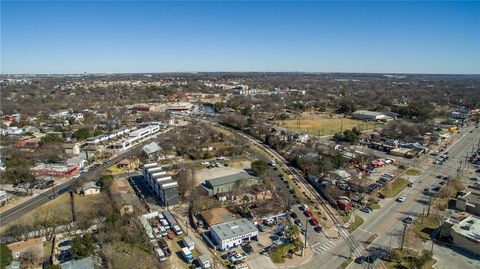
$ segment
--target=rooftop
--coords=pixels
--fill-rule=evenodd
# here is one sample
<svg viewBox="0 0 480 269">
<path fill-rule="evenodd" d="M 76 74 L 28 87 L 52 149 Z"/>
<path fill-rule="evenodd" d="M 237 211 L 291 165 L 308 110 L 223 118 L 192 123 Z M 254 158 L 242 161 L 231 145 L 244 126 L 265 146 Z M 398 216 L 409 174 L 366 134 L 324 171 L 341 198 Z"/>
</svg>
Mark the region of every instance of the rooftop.
<svg viewBox="0 0 480 269">
<path fill-rule="evenodd" d="M 239 180 L 257 178 L 253 176 L 252 176 L 246 172 L 240 172 L 240 173 L 224 176 L 212 179 L 207 180 L 206 183 L 212 187 L 214 187 L 233 183 L 239 181 Z"/>
<path fill-rule="evenodd" d="M 257 232 L 258 230 L 256 226 L 252 222 L 245 218 L 240 219 L 227 222 L 220 224 L 214 225 L 211 227 L 211 231 L 216 233 L 220 240 L 225 240 L 229 239 L 249 233 Z"/>
<path fill-rule="evenodd" d="M 465 237 L 476 242 L 480 242 L 480 220 L 479 218 L 472 215 L 471 215 L 453 226 L 452 229 L 459 234 L 460 234 Z"/>
<path fill-rule="evenodd" d="M 94 269 L 93 261 L 91 257 L 90 256 L 79 260 L 72 260 L 68 262 L 61 264 L 61 268 L 64 269 Z"/>
<path fill-rule="evenodd" d="M 151 142 L 143 147 L 142 149 L 145 153 L 150 154 L 157 152 L 161 150 L 161 148 L 157 143 L 153 142 Z"/>
</svg>

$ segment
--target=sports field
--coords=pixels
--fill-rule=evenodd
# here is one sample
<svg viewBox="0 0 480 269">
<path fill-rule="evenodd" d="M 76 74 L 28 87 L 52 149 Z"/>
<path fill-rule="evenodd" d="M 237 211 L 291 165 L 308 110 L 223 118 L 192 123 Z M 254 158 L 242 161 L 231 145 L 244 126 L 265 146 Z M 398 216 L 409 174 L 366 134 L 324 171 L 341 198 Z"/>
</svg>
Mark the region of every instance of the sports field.
<svg viewBox="0 0 480 269">
<path fill-rule="evenodd" d="M 302 117 L 298 119 L 293 119 L 278 121 L 275 122 L 278 126 L 298 131 L 306 132 L 315 135 L 332 135 L 339 132 L 356 127 L 361 131 L 370 130 L 382 126 L 380 123 L 366 122 L 358 120 L 343 118 L 329 118 L 314 116 L 310 116 L 308 117 Z"/>
</svg>

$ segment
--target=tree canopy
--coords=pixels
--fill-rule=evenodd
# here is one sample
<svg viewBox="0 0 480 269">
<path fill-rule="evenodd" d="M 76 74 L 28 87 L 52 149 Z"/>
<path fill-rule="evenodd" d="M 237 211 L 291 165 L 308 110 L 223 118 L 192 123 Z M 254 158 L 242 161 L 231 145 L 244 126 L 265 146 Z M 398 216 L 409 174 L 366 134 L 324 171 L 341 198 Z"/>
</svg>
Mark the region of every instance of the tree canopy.
<svg viewBox="0 0 480 269">
<path fill-rule="evenodd" d="M 253 172 L 258 176 L 262 176 L 266 174 L 269 168 L 267 163 L 265 161 L 261 160 L 255 160 L 251 165 Z"/>
<path fill-rule="evenodd" d="M 13 256 L 11 250 L 5 244 L 1 244 L 0 247 L 0 268 L 2 269 L 9 265 L 13 259 Z"/>
</svg>

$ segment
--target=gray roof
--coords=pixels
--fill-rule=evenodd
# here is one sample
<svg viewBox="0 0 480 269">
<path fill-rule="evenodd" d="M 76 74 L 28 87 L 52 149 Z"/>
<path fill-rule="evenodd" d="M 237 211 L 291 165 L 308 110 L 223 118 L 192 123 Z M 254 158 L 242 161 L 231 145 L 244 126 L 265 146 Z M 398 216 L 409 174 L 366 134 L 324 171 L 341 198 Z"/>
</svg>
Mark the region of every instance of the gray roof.
<svg viewBox="0 0 480 269">
<path fill-rule="evenodd" d="M 369 116 L 375 116 L 384 115 L 384 113 L 375 111 L 362 110 L 358 110 L 352 113 L 355 114 Z"/>
<path fill-rule="evenodd" d="M 246 172 L 241 172 L 239 173 L 225 176 L 212 179 L 206 180 L 206 184 L 212 187 L 212 188 L 218 186 L 234 183 L 235 182 L 244 179 L 253 179 L 253 178 L 257 179 L 257 178 L 252 176 Z"/>
<path fill-rule="evenodd" d="M 61 264 L 61 268 L 64 269 L 94 269 L 93 261 L 91 257 L 91 256 L 78 260 L 72 260 L 68 262 Z"/>
<path fill-rule="evenodd" d="M 185 236 L 183 239 L 184 241 L 187 245 L 194 244 L 195 244 L 193 240 L 188 236 Z"/>
<path fill-rule="evenodd" d="M 250 221 L 245 218 L 240 219 L 227 222 L 211 226 L 211 231 L 217 234 L 220 240 L 225 240 L 242 235 L 258 231 L 257 227 Z"/>
<path fill-rule="evenodd" d="M 207 255 L 201 255 L 197 258 L 203 263 L 206 263 L 204 262 L 209 261 L 209 256 Z"/>
<path fill-rule="evenodd" d="M 149 144 L 145 145 L 142 149 L 145 153 L 150 154 L 157 152 L 161 150 L 161 148 L 157 143 L 153 142 L 152 142 Z"/>
</svg>

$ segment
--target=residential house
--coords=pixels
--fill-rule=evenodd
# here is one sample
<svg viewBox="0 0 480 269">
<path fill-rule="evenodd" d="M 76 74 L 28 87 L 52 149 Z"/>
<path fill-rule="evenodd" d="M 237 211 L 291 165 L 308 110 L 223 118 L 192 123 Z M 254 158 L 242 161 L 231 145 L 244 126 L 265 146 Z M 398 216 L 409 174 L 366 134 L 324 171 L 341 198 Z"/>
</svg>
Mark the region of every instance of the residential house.
<svg viewBox="0 0 480 269">
<path fill-rule="evenodd" d="M 71 155 L 76 156 L 80 154 L 80 144 L 78 143 L 66 143 L 68 144 L 64 144 L 63 147 L 67 155 Z"/>
<path fill-rule="evenodd" d="M 93 181 L 89 181 L 91 182 L 84 183 L 81 187 L 77 189 L 77 193 L 83 195 L 87 196 L 88 195 L 93 195 L 98 194 L 101 192 L 101 188 Z"/>
<path fill-rule="evenodd" d="M 147 162 L 152 162 L 157 161 L 161 153 L 161 148 L 157 143 L 153 142 L 152 142 L 144 146 L 143 147 L 141 153 L 141 157 Z"/>
</svg>

